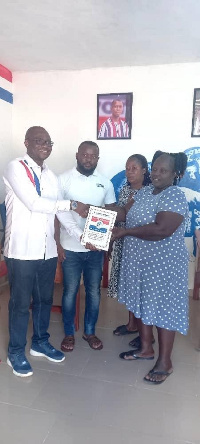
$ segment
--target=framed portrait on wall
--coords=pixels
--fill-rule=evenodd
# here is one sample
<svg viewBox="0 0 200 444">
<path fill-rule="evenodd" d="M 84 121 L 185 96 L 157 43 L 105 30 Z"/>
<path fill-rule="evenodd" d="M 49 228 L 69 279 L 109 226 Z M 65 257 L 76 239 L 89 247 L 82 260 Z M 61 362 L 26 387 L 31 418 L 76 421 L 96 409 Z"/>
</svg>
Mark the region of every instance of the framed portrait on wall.
<svg viewBox="0 0 200 444">
<path fill-rule="evenodd" d="M 193 107 L 192 126 L 191 138 L 192 137 L 200 137 L 200 88 L 195 88 L 194 90 Z"/>
<path fill-rule="evenodd" d="M 108 94 L 97 94 L 97 140 L 122 139 L 131 139 L 132 123 L 132 115 L 133 93 L 112 93 Z"/>
</svg>

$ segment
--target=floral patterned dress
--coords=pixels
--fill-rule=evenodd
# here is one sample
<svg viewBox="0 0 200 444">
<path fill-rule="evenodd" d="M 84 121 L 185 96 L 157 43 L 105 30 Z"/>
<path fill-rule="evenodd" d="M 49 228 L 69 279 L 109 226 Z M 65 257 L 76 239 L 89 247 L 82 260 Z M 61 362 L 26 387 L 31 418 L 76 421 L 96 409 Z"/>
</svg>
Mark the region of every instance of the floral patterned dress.
<svg viewBox="0 0 200 444">
<path fill-rule="evenodd" d="M 120 269 L 122 257 L 123 242 L 123 238 L 122 238 L 115 240 L 114 248 L 114 252 L 112 261 L 112 265 L 107 295 L 110 297 L 115 298 L 119 297 L 118 296 L 118 287 L 119 283 Z M 129 199 L 129 195 L 134 195 L 138 192 L 135 190 L 131 189 L 130 185 L 126 184 L 125 184 L 121 190 L 119 195 L 118 206 L 122 207 L 126 205 Z M 125 227 L 125 222 L 121 222 L 117 223 L 118 228 L 119 227 Z"/>
</svg>

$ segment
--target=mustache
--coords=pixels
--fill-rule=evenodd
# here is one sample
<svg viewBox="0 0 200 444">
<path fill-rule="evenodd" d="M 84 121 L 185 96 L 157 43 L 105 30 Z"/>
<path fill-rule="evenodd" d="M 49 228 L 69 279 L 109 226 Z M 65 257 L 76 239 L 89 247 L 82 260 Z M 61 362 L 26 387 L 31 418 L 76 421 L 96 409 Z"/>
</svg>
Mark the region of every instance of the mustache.
<svg viewBox="0 0 200 444">
<path fill-rule="evenodd" d="M 95 167 L 87 168 L 85 168 L 82 164 L 81 165 L 79 161 L 77 161 L 77 165 L 79 170 L 82 174 L 87 173 L 92 174 L 96 168 L 96 165 Z"/>
</svg>

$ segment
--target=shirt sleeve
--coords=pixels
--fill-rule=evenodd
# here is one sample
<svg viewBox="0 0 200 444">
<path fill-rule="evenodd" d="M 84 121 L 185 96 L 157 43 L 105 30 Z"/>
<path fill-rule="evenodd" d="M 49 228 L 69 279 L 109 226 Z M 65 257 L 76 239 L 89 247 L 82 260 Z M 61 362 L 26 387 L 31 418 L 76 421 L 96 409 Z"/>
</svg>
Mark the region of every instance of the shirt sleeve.
<svg viewBox="0 0 200 444">
<path fill-rule="evenodd" d="M 58 212 L 57 217 L 64 228 L 69 235 L 76 238 L 76 240 L 80 241 L 80 237 L 82 236 L 83 232 L 79 227 L 76 221 L 73 216 L 73 212 L 69 211 L 68 213 L 59 213 Z M 62 199 L 66 197 L 69 180 L 69 176 L 65 173 L 64 175 L 61 174 L 58 178 L 58 186 L 59 188 L 58 193 L 59 199 Z"/>
<path fill-rule="evenodd" d="M 103 123 L 100 128 L 99 132 L 98 137 L 102 137 L 102 138 L 107 136 L 106 131 L 106 127 L 105 123 Z"/>
<path fill-rule="evenodd" d="M 82 236 L 83 232 L 79 227 L 75 220 L 71 211 L 65 213 L 61 213 L 63 212 L 57 213 L 57 217 L 60 222 L 65 229 L 67 233 L 71 236 L 76 238 L 76 240 L 80 241 L 80 237 Z"/>
<path fill-rule="evenodd" d="M 68 190 L 70 186 L 71 180 L 71 175 L 72 171 L 68 172 L 66 172 L 58 176 L 58 195 L 60 200 L 67 199 L 68 199 Z"/>
<path fill-rule="evenodd" d="M 157 213 L 165 211 L 177 213 L 182 215 L 185 217 L 187 216 L 188 208 L 188 206 L 184 192 L 179 189 L 181 188 L 175 187 L 169 187 L 161 196 L 160 200 L 159 200 L 157 209 Z"/>
<path fill-rule="evenodd" d="M 106 192 L 104 204 L 107 205 L 112 204 L 116 202 L 116 200 L 113 184 L 112 185 L 111 181 L 108 181 L 108 183 L 107 192 Z"/>
<path fill-rule="evenodd" d="M 129 135 L 129 127 L 127 123 L 128 122 L 124 122 L 125 126 L 125 137 L 128 137 Z"/>
<path fill-rule="evenodd" d="M 30 211 L 34 212 L 47 213 L 51 213 L 55 214 L 59 211 L 70 211 L 70 200 L 58 200 L 46 198 L 39 196 L 35 188 L 28 177 L 25 170 L 22 166 L 19 161 L 14 160 L 8 164 L 5 170 L 3 179 L 7 189 L 7 191 L 12 190 L 18 198 Z"/>
</svg>

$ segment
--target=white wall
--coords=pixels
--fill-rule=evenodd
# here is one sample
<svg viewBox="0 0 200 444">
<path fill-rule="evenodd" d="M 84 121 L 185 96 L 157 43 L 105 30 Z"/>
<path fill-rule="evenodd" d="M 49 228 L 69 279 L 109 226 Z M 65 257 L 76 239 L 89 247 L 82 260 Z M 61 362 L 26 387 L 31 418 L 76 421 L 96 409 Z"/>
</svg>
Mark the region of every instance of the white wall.
<svg viewBox="0 0 200 444">
<path fill-rule="evenodd" d="M 12 109 L 13 105 L 3 100 L 0 100 L 0 202 L 4 201 L 4 186 L 2 178 L 2 174 L 5 164 L 11 159 L 12 155 Z M 3 89 L 11 91 L 12 87 L 11 83 L 1 77 L 0 78 L 0 85 Z"/>
<path fill-rule="evenodd" d="M 99 170 L 110 178 L 124 168 L 126 160 L 130 154 L 138 152 L 144 154 L 150 161 L 156 149 L 177 152 L 195 146 L 200 146 L 200 138 L 190 138 L 191 130 L 194 87 L 200 87 L 200 63 L 185 64 L 98 69 L 69 72 L 65 71 L 30 73 L 17 72 L 13 74 L 14 92 L 13 121 L 13 155 L 17 156 L 23 154 L 25 150 L 23 143 L 25 131 L 32 125 L 40 125 L 45 127 L 49 132 L 55 144 L 52 154 L 48 161 L 49 165 L 57 174 L 75 165 L 75 155 L 78 145 L 84 140 L 96 140 L 97 114 L 97 93 L 114 93 L 133 92 L 133 117 L 132 140 L 116 140 L 98 141 L 100 152 Z M 194 259 L 191 253 L 190 274 L 190 289 L 193 283 Z M 190 251 L 192 253 L 192 239 L 188 239 Z"/>
<path fill-rule="evenodd" d="M 135 152 L 143 153 L 150 160 L 155 150 L 159 149 L 176 152 L 194 146 L 200 146 L 200 139 L 190 137 L 191 129 L 193 98 L 193 91 L 195 87 L 200 87 L 200 63 L 194 64 L 184 64 L 87 70 L 70 72 L 65 71 L 30 73 L 16 72 L 13 77 L 14 89 L 13 133 L 14 139 L 14 155 L 18 155 L 24 152 L 23 140 L 25 131 L 32 125 L 42 125 L 48 130 L 55 144 L 54 151 L 48 163 L 57 174 L 74 165 L 76 148 L 85 139 L 96 140 L 96 93 L 123 92 L 133 92 L 133 119 L 132 140 L 98 141 L 100 153 L 99 169 L 109 177 L 123 169 L 128 156 Z"/>
<path fill-rule="evenodd" d="M 100 152 L 99 170 L 110 178 L 124 168 L 127 157 L 131 154 L 136 152 L 144 154 L 150 161 L 156 149 L 177 152 L 195 146 L 200 146 L 200 138 L 190 138 L 191 131 L 193 100 L 193 92 L 195 87 L 200 87 L 200 63 L 184 64 L 85 70 L 72 72 L 64 71 L 29 73 L 17 72 L 13 74 L 14 92 L 13 119 L 12 127 L 14 144 L 11 152 L 8 128 L 10 132 L 11 107 L 4 105 L 3 114 L 4 129 L 6 133 L 1 160 L 1 169 L 11 155 L 14 157 L 23 154 L 25 150 L 23 143 L 25 131 L 32 125 L 40 125 L 45 127 L 49 132 L 55 144 L 52 155 L 48 161 L 49 165 L 57 174 L 75 165 L 75 155 L 78 145 L 84 140 L 96 140 L 97 112 L 96 107 L 97 93 L 114 93 L 133 92 L 133 119 L 132 140 L 116 140 L 98 141 Z M 190 283 L 192 287 L 194 266 L 191 261 Z M 189 248 L 192 252 L 192 244 Z"/>
</svg>

